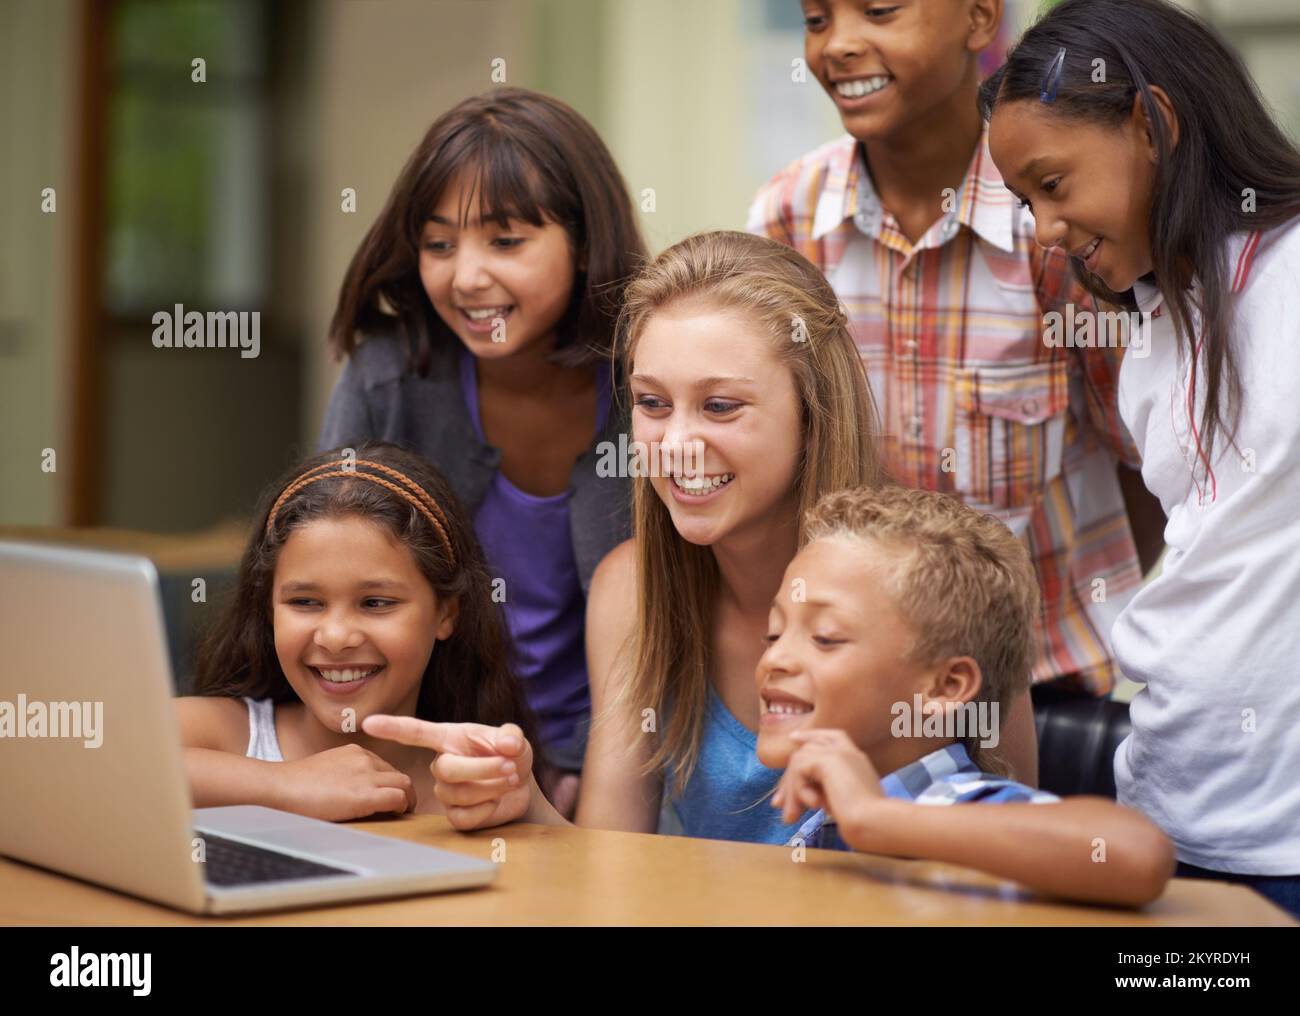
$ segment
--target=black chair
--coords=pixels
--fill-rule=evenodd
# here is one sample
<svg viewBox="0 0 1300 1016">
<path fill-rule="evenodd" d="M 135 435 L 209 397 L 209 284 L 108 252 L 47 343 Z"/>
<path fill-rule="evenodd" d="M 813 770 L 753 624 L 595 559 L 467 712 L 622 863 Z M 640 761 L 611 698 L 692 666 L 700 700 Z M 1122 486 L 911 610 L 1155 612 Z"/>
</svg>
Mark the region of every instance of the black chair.
<svg viewBox="0 0 1300 1016">
<path fill-rule="evenodd" d="M 1054 694 L 1048 689 L 1034 688 L 1035 723 L 1039 749 L 1039 787 L 1060 796 L 1087 794 L 1116 798 L 1113 761 L 1117 747 L 1129 733 L 1131 728 L 1127 703 L 1102 699 Z"/>
<path fill-rule="evenodd" d="M 160 569 L 160 595 L 165 628 L 177 696 L 193 694 L 194 672 L 199 641 L 206 628 L 211 624 L 216 612 L 222 609 L 236 582 L 237 574 L 234 570 L 221 569 L 204 572 L 207 585 L 207 603 L 195 604 L 191 596 L 193 576 L 187 572 L 175 573 Z"/>
</svg>

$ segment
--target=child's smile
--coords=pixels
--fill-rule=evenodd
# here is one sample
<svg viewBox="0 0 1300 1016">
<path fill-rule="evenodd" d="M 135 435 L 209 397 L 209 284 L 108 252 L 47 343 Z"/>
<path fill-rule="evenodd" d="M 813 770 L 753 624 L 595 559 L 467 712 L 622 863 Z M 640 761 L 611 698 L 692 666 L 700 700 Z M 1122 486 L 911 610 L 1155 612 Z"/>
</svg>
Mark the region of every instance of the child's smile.
<svg viewBox="0 0 1300 1016">
<path fill-rule="evenodd" d="M 363 664 L 356 664 L 346 667 L 333 664 L 310 664 L 306 664 L 314 673 L 323 691 L 333 695 L 349 695 L 356 691 L 381 673 L 385 665 L 381 663 Z"/>
<path fill-rule="evenodd" d="M 451 634 L 452 621 L 441 608 L 408 549 L 379 526 L 354 516 L 314 520 L 295 529 L 284 543 L 277 561 L 272 604 L 276 653 L 285 676 L 315 719 L 331 731 L 345 730 L 343 708 L 353 709 L 351 731 L 360 730 L 360 720 L 374 712 L 412 715 L 434 642 Z"/>
<path fill-rule="evenodd" d="M 511 303 L 494 305 L 480 305 L 458 304 L 456 309 L 463 320 L 463 327 L 476 334 L 491 334 L 498 324 L 507 322 L 516 307 Z"/>
<path fill-rule="evenodd" d="M 778 729 L 787 732 L 811 717 L 814 711 L 813 705 L 807 700 L 775 686 L 761 688 L 760 696 L 762 707 L 760 726 L 774 730 Z"/>
<path fill-rule="evenodd" d="M 888 97 L 881 94 L 892 85 L 894 79 L 888 74 L 880 73 L 863 76 L 859 75 L 838 77 L 830 76 L 828 80 L 832 87 L 832 95 L 843 116 L 867 111 Z"/>
</svg>

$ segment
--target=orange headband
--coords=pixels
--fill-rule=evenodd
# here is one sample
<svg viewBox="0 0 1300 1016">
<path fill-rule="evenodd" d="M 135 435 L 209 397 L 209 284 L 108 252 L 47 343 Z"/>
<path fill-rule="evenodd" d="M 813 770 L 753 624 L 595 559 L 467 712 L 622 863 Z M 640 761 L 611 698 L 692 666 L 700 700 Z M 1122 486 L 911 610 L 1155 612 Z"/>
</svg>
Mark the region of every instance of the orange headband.
<svg viewBox="0 0 1300 1016">
<path fill-rule="evenodd" d="M 456 564 L 445 516 L 435 500 L 419 485 L 400 472 L 382 464 L 368 460 L 357 460 L 354 465 L 363 465 L 382 472 L 400 482 L 401 487 L 380 477 L 350 469 L 331 468 L 348 464 L 347 460 L 341 459 L 337 462 L 327 462 L 308 470 L 288 485 L 271 508 L 266 525 L 266 535 L 270 536 L 277 513 L 287 500 L 304 487 L 319 480 L 336 476 L 361 479 L 377 484 L 399 495 L 424 515 L 440 536 L 452 565 Z"/>
</svg>

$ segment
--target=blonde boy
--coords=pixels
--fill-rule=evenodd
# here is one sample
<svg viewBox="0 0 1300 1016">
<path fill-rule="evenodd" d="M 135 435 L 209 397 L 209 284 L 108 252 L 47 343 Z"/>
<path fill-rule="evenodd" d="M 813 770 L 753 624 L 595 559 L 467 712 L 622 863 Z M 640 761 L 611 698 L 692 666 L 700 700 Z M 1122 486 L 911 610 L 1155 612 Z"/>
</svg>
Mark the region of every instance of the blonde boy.
<svg viewBox="0 0 1300 1016">
<path fill-rule="evenodd" d="M 893 488 L 844 490 L 826 496 L 808 513 L 807 543 L 790 564 L 770 612 L 768 647 L 755 672 L 762 705 L 757 752 L 765 766 L 786 770 L 772 803 L 792 822 L 807 808 L 820 808 L 790 843 L 953 862 L 1018 881 L 1042 893 L 1082 900 L 1137 905 L 1158 898 L 1174 868 L 1173 848 L 1163 833 L 1140 813 L 1099 797 L 1058 798 L 1005 777 L 995 749 L 1009 705 L 1026 690 L 1034 658 L 1033 623 L 1040 605 L 1035 573 L 1023 544 L 1001 523 L 937 492 Z M 1003 805 L 999 807 L 917 807 L 971 803 Z"/>
</svg>

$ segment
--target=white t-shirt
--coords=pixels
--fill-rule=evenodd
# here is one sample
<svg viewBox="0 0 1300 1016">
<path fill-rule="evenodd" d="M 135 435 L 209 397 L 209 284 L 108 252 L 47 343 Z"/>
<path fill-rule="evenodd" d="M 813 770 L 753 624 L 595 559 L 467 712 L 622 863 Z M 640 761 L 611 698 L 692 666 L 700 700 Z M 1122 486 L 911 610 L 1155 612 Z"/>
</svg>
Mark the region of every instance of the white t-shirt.
<svg viewBox="0 0 1300 1016">
<path fill-rule="evenodd" d="M 1216 439 L 1212 475 L 1194 481 L 1200 403 L 1188 418 L 1189 360 L 1178 348 L 1167 308 L 1151 321 L 1149 356 L 1129 347 L 1118 384 L 1120 412 L 1142 454 L 1144 484 L 1159 498 L 1168 517 L 1163 573 L 1138 592 L 1114 625 L 1111 644 L 1123 673 L 1146 686 L 1131 702 L 1133 733 L 1119 746 L 1115 761 L 1119 802 L 1140 808 L 1172 838 L 1180 860 L 1209 869 L 1249 874 L 1300 875 L 1300 220 L 1262 234 L 1236 234 L 1230 240 L 1226 267 L 1240 293 L 1234 301 L 1234 340 L 1244 399 L 1234 448 L 1221 433 Z M 1134 291 L 1141 310 L 1151 313 L 1163 302 L 1154 287 L 1138 282 Z M 1196 384 L 1197 400 L 1204 400 L 1204 370 Z"/>
</svg>

